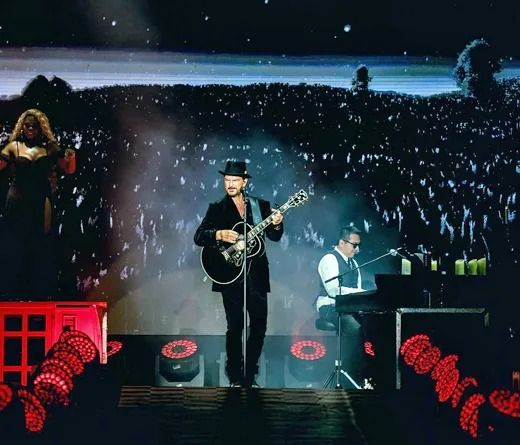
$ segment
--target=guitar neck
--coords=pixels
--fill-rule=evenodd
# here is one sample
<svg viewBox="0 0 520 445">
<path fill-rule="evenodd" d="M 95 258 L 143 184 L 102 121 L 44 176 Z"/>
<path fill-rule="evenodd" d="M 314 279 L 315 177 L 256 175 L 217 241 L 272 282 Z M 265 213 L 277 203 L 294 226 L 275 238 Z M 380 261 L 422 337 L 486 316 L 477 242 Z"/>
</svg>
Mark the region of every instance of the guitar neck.
<svg viewBox="0 0 520 445">
<path fill-rule="evenodd" d="M 249 231 L 247 235 L 247 240 L 249 241 L 264 231 L 268 226 L 272 224 L 273 218 L 273 214 L 272 214 L 266 218 Z M 283 205 L 276 210 L 283 214 L 290 208 L 289 202 L 287 202 Z"/>
</svg>

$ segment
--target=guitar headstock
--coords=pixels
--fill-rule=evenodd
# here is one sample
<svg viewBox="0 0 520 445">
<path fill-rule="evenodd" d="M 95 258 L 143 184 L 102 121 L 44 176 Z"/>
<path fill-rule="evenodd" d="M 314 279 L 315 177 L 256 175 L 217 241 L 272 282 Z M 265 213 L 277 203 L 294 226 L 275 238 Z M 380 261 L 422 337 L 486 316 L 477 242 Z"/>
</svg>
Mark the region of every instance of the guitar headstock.
<svg viewBox="0 0 520 445">
<path fill-rule="evenodd" d="M 290 207 L 296 207 L 301 205 L 305 203 L 308 199 L 308 195 L 304 190 L 300 190 L 289 198 L 286 204 Z"/>
</svg>

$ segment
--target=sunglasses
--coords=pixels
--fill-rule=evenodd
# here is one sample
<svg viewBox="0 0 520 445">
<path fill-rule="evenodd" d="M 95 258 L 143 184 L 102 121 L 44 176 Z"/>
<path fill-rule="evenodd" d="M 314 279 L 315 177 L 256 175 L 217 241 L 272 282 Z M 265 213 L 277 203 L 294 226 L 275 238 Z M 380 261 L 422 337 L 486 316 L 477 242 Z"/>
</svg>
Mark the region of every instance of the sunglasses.
<svg viewBox="0 0 520 445">
<path fill-rule="evenodd" d="M 24 123 L 24 128 L 28 128 L 39 129 L 40 127 L 41 126 L 37 123 Z"/>
<path fill-rule="evenodd" d="M 348 240 L 345 240 L 343 239 L 344 242 L 349 244 L 352 245 L 354 249 L 355 249 L 359 247 L 360 247 L 361 243 L 354 243 Z"/>
</svg>

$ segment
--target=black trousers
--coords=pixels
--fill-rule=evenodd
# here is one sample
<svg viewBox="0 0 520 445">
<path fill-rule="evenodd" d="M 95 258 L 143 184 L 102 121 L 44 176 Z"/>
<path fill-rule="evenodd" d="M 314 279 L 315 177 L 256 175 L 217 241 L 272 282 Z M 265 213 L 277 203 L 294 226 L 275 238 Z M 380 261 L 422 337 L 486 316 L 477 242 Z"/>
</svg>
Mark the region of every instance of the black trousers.
<svg viewBox="0 0 520 445">
<path fill-rule="evenodd" d="M 222 291 L 223 302 L 227 321 L 226 344 L 227 361 L 226 366 L 226 370 L 228 377 L 231 382 L 241 381 L 243 374 L 243 361 L 242 346 L 243 320 L 244 316 L 243 309 L 243 288 L 239 286 L 234 286 L 232 288 Z M 246 347 L 246 379 L 253 380 L 258 371 L 258 361 L 263 347 L 267 324 L 267 293 L 258 290 L 251 286 L 247 287 L 247 310 L 249 317 L 250 325 L 250 329 Z"/>
</svg>

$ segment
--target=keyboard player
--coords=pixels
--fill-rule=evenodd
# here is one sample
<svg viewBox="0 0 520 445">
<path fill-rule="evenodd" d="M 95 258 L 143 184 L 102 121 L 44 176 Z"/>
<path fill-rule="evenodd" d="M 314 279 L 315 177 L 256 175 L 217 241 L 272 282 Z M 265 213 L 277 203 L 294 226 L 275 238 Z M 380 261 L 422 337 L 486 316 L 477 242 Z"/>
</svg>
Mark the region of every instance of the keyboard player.
<svg viewBox="0 0 520 445">
<path fill-rule="evenodd" d="M 354 270 L 359 266 L 354 257 L 359 251 L 361 243 L 361 232 L 354 226 L 343 227 L 339 230 L 337 243 L 332 250 L 324 255 L 321 259 L 318 265 L 318 271 L 320 278 L 320 288 L 319 295 L 316 300 L 316 307 L 321 317 L 332 323 L 337 323 L 337 315 L 335 309 L 335 298 L 337 294 L 345 295 L 365 291 L 361 286 L 362 279 L 360 269 Z M 338 279 L 326 282 L 328 280 L 341 274 L 344 274 L 341 279 L 341 287 Z"/>
<path fill-rule="evenodd" d="M 339 229 L 337 243 L 332 250 L 323 256 L 318 265 L 318 271 L 320 278 L 320 291 L 315 303 L 320 317 L 337 326 L 338 316 L 335 307 L 335 296 L 365 292 L 361 285 L 362 281 L 360 269 L 355 269 L 359 266 L 354 257 L 359 251 L 361 243 L 361 232 L 354 225 Z M 356 382 L 360 382 L 365 368 L 362 329 L 360 322 L 361 318 L 353 315 L 343 315 L 341 318 L 345 349 L 342 353 L 344 364 Z M 340 279 L 336 279 L 326 282 L 328 279 L 344 274 Z"/>
</svg>

